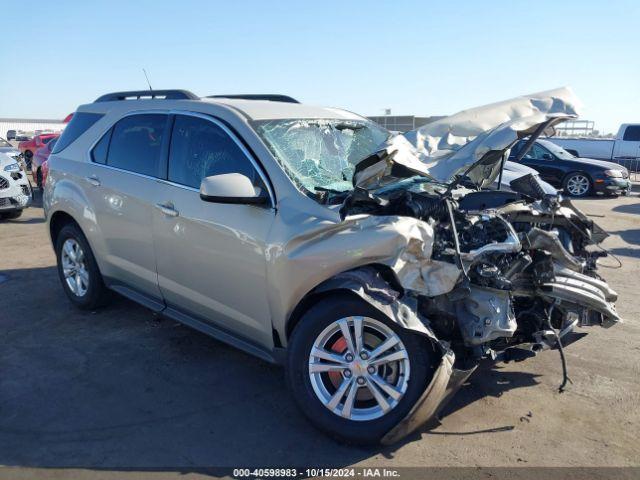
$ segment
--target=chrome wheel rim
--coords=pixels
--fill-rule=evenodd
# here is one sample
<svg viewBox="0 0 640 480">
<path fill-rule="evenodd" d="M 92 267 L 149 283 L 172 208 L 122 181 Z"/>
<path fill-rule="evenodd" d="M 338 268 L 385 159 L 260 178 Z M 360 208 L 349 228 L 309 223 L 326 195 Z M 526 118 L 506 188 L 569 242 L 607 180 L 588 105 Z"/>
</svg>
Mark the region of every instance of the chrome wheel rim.
<svg viewBox="0 0 640 480">
<path fill-rule="evenodd" d="M 325 407 L 340 417 L 355 421 L 369 421 L 382 417 L 396 407 L 406 393 L 410 372 L 410 363 L 406 348 L 397 334 L 385 324 L 372 318 L 359 316 L 352 316 L 339 319 L 331 324 L 320 333 L 314 342 L 309 357 L 308 371 L 312 387 L 317 397 Z"/>
<path fill-rule="evenodd" d="M 66 283 L 69 288 L 74 295 L 81 297 L 86 294 L 89 287 L 89 275 L 85 261 L 85 255 L 80 245 L 75 239 L 69 238 L 64 242 L 62 247 L 61 258 L 63 273 Z"/>
<path fill-rule="evenodd" d="M 589 182 L 588 178 L 583 175 L 573 175 L 567 182 L 567 190 L 571 195 L 578 196 L 582 196 L 588 191 L 589 187 Z"/>
</svg>

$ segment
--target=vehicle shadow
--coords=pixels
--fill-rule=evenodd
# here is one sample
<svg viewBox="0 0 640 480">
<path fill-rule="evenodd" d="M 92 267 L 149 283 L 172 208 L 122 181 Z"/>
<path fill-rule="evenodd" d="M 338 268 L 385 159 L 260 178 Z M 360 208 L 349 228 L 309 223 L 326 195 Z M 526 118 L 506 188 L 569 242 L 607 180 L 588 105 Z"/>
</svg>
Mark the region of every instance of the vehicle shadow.
<svg viewBox="0 0 640 480">
<path fill-rule="evenodd" d="M 204 467 L 313 465 L 318 466 L 347 466 L 379 454 L 392 457 L 399 447 L 422 437 L 419 432 L 394 447 L 362 448 L 339 444 L 312 427 L 293 403 L 285 384 L 283 371 L 170 320 L 154 316 L 150 311 L 116 295 L 109 306 L 96 312 L 79 312 L 64 296 L 54 267 L 2 271 L 8 280 L 0 284 L 0 306 L 3 335 L 0 339 L 0 465 L 51 468 L 83 468 L 96 470 L 202 472 Z M 459 392 L 442 414 L 446 426 L 446 416 L 486 396 L 498 397 L 507 390 L 535 385 L 536 375 L 503 371 L 495 366 L 483 365 Z M 504 431 L 504 426 L 478 432 L 432 432 L 436 435 L 463 435 Z M 29 299 L 37 291 L 38 302 Z"/>
<path fill-rule="evenodd" d="M 640 202 L 632 204 L 627 204 L 619 205 L 613 208 L 612 211 L 622 213 L 627 213 L 631 214 L 640 215 Z"/>
</svg>

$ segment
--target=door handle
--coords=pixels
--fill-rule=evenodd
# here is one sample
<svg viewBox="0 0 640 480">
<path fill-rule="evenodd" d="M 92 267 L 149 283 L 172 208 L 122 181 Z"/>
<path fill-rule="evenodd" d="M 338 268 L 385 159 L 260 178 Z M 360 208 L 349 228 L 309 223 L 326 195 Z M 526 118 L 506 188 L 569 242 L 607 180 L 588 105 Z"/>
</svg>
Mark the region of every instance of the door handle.
<svg viewBox="0 0 640 480">
<path fill-rule="evenodd" d="M 171 203 L 167 203 L 163 204 L 159 203 L 154 206 L 157 208 L 165 215 L 171 217 L 176 217 L 180 214 L 179 213 L 178 211 L 174 209 L 173 205 Z"/>
<path fill-rule="evenodd" d="M 90 175 L 92 176 L 85 177 L 85 180 L 92 185 L 92 186 L 97 187 L 101 185 L 99 178 L 94 175 Z"/>
</svg>

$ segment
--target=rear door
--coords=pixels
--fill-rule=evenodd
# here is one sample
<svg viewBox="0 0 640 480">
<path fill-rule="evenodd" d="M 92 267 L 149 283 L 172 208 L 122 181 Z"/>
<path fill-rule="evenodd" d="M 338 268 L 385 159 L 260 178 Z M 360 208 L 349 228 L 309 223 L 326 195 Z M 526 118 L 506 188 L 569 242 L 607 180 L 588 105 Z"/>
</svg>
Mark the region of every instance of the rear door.
<svg viewBox="0 0 640 480">
<path fill-rule="evenodd" d="M 222 123 L 211 117 L 198 114 L 176 114 L 173 124 L 166 180 L 159 182 L 153 220 L 159 285 L 167 306 L 245 338 L 262 347 L 272 347 L 272 326 L 266 291 L 266 239 L 275 216 L 272 194 L 270 204 L 266 206 L 214 203 L 200 200 L 199 187 L 202 179 L 207 176 L 228 173 L 241 173 L 251 179 L 255 185 L 268 190 L 268 182 L 263 172 L 239 139 Z"/>
<path fill-rule="evenodd" d="M 163 160 L 168 146 L 167 130 L 168 115 L 160 113 L 130 115 L 119 120 L 96 144 L 92 150 L 92 173 L 86 177 L 87 191 L 95 208 L 96 223 L 100 228 L 105 247 L 105 253 L 102 257 L 109 280 L 161 303 L 161 296 L 157 281 L 152 223 L 152 213 L 158 176 L 165 169 Z"/>
</svg>

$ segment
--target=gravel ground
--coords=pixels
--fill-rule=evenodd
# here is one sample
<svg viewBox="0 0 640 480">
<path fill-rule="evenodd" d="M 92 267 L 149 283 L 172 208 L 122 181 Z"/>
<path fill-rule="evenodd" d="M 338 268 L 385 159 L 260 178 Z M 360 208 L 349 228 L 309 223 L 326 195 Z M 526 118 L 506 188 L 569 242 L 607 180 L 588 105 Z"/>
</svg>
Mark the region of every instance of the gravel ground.
<svg viewBox="0 0 640 480">
<path fill-rule="evenodd" d="M 621 269 L 602 269 L 603 274 L 620 295 L 618 309 L 626 323 L 609 329 L 590 328 L 586 337 L 566 348 L 571 384 L 563 395 L 556 390 L 562 378 L 558 351 L 545 352 L 526 362 L 483 366 L 454 398 L 437 428 L 417 434 L 392 448 L 367 449 L 342 446 L 315 431 L 296 409 L 285 387 L 283 371 L 167 319 L 158 319 L 148 310 L 118 296 L 108 308 L 88 314 L 75 310 L 65 298 L 54 267 L 55 262 L 40 208 L 31 208 L 18 220 L 0 223 L 0 278 L 0 378 L 0 465 L 19 468 L 4 471 L 21 478 L 49 476 L 63 468 L 70 477 L 111 478 L 158 471 L 197 473 L 198 467 L 299 465 L 322 466 L 465 466 L 469 467 L 574 466 L 630 466 L 639 464 L 640 398 L 640 330 L 637 286 L 640 281 L 640 198 L 635 195 L 617 199 L 587 199 L 576 203 L 613 235 L 604 244 L 624 262 Z"/>
</svg>

